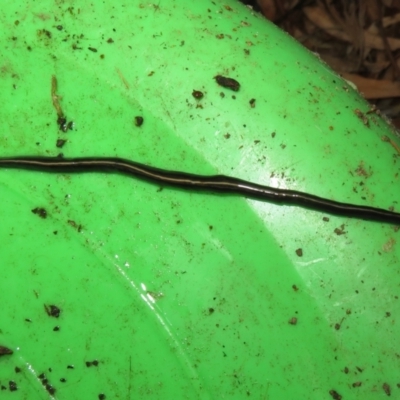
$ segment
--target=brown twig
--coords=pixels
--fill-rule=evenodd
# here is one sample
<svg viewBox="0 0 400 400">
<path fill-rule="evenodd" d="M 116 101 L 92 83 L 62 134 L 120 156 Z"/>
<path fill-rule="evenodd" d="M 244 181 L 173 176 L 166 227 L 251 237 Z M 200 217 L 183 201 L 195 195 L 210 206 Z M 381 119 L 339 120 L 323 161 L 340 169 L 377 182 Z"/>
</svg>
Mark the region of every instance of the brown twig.
<svg viewBox="0 0 400 400">
<path fill-rule="evenodd" d="M 61 107 L 59 100 L 60 98 L 57 94 L 57 79 L 55 75 L 52 75 L 51 86 L 51 95 L 52 103 L 57 113 L 58 119 L 62 119 L 65 118 L 64 114 Z"/>
</svg>

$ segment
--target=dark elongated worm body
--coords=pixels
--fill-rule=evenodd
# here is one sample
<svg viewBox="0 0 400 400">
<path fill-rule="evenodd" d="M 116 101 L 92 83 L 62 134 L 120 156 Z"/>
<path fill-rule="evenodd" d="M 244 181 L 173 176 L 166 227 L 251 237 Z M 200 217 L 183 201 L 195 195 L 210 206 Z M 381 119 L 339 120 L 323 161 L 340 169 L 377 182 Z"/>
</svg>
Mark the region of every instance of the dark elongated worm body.
<svg viewBox="0 0 400 400">
<path fill-rule="evenodd" d="M 368 220 L 373 220 L 400 225 L 400 214 L 388 210 L 366 206 L 344 203 L 293 190 L 274 188 L 227 176 L 221 175 L 206 176 L 177 171 L 166 170 L 119 158 L 75 158 L 69 159 L 57 157 L 46 157 L 22 156 L 9 158 L 0 158 L 0 168 L 31 169 L 49 172 L 62 172 L 66 173 L 118 171 L 136 178 L 147 180 L 163 185 L 173 186 L 195 191 L 205 191 L 230 193 L 280 204 L 292 204 L 327 213 Z"/>
</svg>

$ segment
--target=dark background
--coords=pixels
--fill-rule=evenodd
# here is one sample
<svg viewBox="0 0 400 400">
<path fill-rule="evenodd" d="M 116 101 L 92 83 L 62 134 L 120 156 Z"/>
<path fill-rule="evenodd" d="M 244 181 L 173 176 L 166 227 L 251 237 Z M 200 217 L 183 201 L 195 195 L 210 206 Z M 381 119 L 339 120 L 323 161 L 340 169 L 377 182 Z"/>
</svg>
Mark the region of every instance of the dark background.
<svg viewBox="0 0 400 400">
<path fill-rule="evenodd" d="M 240 0 L 286 31 L 309 49 L 317 54 L 344 78 L 354 83 L 365 98 L 375 105 L 391 119 L 396 127 L 400 129 L 400 0 Z"/>
</svg>

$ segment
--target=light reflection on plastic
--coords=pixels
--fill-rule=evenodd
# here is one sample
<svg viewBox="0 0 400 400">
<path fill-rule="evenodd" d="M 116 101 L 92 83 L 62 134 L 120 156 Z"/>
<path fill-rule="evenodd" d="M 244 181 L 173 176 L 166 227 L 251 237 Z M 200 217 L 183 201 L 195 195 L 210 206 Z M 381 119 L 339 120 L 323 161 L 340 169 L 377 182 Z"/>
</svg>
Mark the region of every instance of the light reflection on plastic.
<svg viewBox="0 0 400 400">
<path fill-rule="evenodd" d="M 166 333 L 171 339 L 181 360 L 186 366 L 188 372 L 192 379 L 199 381 L 199 376 L 197 371 L 194 367 L 184 348 L 182 347 L 182 343 L 177 339 L 176 335 L 170 328 L 172 325 L 168 318 L 157 305 L 153 305 L 149 297 L 147 297 L 147 289 L 144 283 L 138 285 L 128 276 L 127 272 L 122 263 L 120 264 L 115 260 L 120 257 L 117 255 L 113 256 L 105 251 L 100 249 L 105 246 L 104 242 L 98 242 L 96 248 L 96 249 L 103 257 L 106 260 L 115 268 L 125 281 L 140 297 L 148 307 L 152 310 L 154 315 Z M 30 365 L 27 362 L 26 364 L 35 375 L 37 379 L 36 373 Z M 49 394 L 49 398 L 54 400 L 57 399 Z"/>
<path fill-rule="evenodd" d="M 181 343 L 177 339 L 169 327 L 173 325 L 167 320 L 166 315 L 162 316 L 158 307 L 156 309 L 144 293 L 140 293 L 141 291 L 134 281 L 130 279 L 124 270 L 118 264 L 114 263 L 113 264 L 115 267 L 122 276 L 127 281 L 154 313 L 154 314 L 168 335 L 173 341 L 178 353 L 182 358 L 188 369 L 193 378 L 197 380 L 199 379 L 199 375 L 193 365 L 186 352 L 182 347 Z M 141 282 L 140 287 L 143 291 L 147 292 L 146 285 Z"/>
<path fill-rule="evenodd" d="M 153 296 L 149 293 L 147 293 L 147 297 L 151 303 L 155 304 L 156 301 Z"/>
<path fill-rule="evenodd" d="M 298 265 L 302 267 L 306 267 L 317 263 L 323 262 L 327 260 L 326 258 L 318 258 L 306 262 L 298 261 L 297 262 Z"/>
<path fill-rule="evenodd" d="M 148 300 L 146 296 L 147 295 L 141 294 L 141 297 L 154 312 L 155 310 L 153 306 Z M 155 314 L 158 316 L 158 313 Z M 164 323 L 163 324 L 164 326 Z"/>
<path fill-rule="evenodd" d="M 224 257 L 230 261 L 234 260 L 231 254 L 224 245 L 219 239 L 215 237 L 212 237 L 211 236 L 210 241 L 215 247 Z"/>
<path fill-rule="evenodd" d="M 271 178 L 270 176 L 269 186 L 279 188 L 286 189 L 287 187 L 286 183 L 283 179 L 278 176 L 272 176 Z"/>
<path fill-rule="evenodd" d="M 39 377 L 38 374 L 30 363 L 26 362 L 25 363 L 27 369 L 36 379 L 42 385 L 43 385 L 42 381 Z M 53 400 L 57 398 L 53 396 L 52 396 L 49 392 L 48 394 L 49 398 Z"/>
</svg>

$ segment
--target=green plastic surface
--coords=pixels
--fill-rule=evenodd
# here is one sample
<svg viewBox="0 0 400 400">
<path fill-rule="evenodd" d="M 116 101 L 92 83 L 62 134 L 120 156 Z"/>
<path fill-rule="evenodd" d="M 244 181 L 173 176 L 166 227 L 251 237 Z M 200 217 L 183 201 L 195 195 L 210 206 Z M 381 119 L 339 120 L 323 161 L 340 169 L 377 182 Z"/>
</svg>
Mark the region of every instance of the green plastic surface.
<svg viewBox="0 0 400 400">
<path fill-rule="evenodd" d="M 52 174 L 0 169 L 0 277 L 0 344 L 14 352 L 0 357 L 0 399 L 245 399 L 370 399 L 399 398 L 399 264 L 398 233 L 394 226 L 328 215 L 296 207 L 274 205 L 238 197 L 189 192 L 161 187 L 116 174 Z M 381 137 L 397 140 L 392 130 L 345 81 L 284 33 L 237 1 L 175 0 L 154 2 L 48 1 L 31 2 L 16 1 L 3 4 L 0 13 L 0 155 L 120 156 L 163 168 L 206 174 L 220 173 L 278 187 L 300 190 L 341 201 L 399 209 L 399 158 L 394 147 Z M 65 133 L 59 130 L 51 96 L 51 76 L 57 76 L 60 106 L 75 128 Z M 215 75 L 230 76 L 241 83 L 238 93 L 216 85 Z M 62 310 L 58 318 L 47 315 L 51 304 Z M 193 89 L 205 93 L 201 101 L 192 96 Z M 145 118 L 141 127 L 134 125 L 136 115 Z M 46 219 L 31 210 L 45 208 Z M 62 149 L 56 147 L 57 138 L 67 141 Z"/>
</svg>

